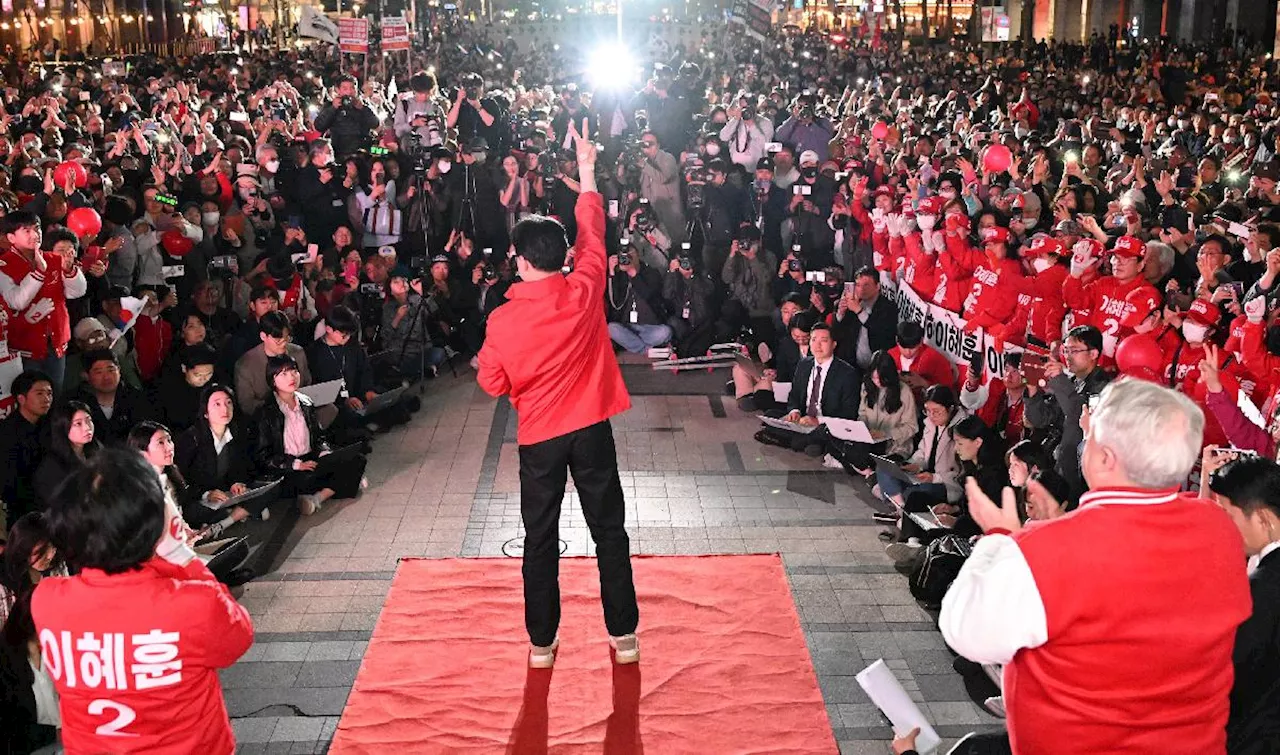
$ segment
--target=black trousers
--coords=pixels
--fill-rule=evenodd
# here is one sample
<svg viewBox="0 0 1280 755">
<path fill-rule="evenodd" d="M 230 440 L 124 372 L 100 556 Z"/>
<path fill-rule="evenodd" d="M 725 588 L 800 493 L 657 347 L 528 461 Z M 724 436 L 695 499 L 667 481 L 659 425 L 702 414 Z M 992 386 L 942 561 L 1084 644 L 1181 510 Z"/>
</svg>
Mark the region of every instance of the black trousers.
<svg viewBox="0 0 1280 755">
<path fill-rule="evenodd" d="M 638 625 L 638 609 L 630 562 L 629 539 L 625 529 L 625 507 L 611 426 L 607 420 L 542 442 L 519 447 L 522 518 L 525 529 L 523 568 L 526 627 L 533 645 L 550 646 L 556 635 L 561 614 L 558 578 L 559 546 L 558 527 L 568 473 L 572 473 L 585 518 L 596 549 L 605 624 L 610 635 L 619 636 L 633 633 Z"/>
</svg>

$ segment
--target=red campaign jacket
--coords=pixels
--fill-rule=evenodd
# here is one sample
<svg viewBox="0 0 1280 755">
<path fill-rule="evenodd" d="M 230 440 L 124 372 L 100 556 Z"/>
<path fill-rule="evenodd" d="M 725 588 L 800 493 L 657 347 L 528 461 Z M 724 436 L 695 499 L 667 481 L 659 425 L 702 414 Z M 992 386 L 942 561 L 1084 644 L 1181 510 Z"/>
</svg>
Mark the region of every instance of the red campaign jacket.
<svg viewBox="0 0 1280 755">
<path fill-rule="evenodd" d="M 630 408 L 630 399 L 614 354 L 604 315 L 604 294 L 607 262 L 603 238 L 604 218 L 601 194 L 593 192 L 579 195 L 575 212 L 578 229 L 574 255 L 575 270 L 566 276 L 554 275 L 538 281 L 516 283 L 507 292 L 508 303 L 495 309 L 488 322 L 485 341 L 479 356 L 479 386 L 493 397 L 508 394 L 518 414 L 518 444 L 531 445 L 593 425 Z"/>
<path fill-rule="evenodd" d="M 198 559 L 183 568 L 156 557 L 134 570 L 112 576 L 92 568 L 72 577 L 49 577 L 40 582 L 31 601 L 45 667 L 59 693 L 63 744 L 68 753 L 147 753 L 151 755 L 229 755 L 236 749 L 216 670 L 231 666 L 252 645 L 253 629 L 249 615 Z"/>
<path fill-rule="evenodd" d="M 963 236 L 946 232 L 944 247 L 938 254 L 938 271 L 935 281 L 935 288 L 931 298 L 933 303 L 955 313 L 961 313 L 965 299 L 971 291 L 971 277 L 979 261 Z"/>
<path fill-rule="evenodd" d="M 950 362 L 939 351 L 924 343 L 907 371 L 920 376 L 931 385 L 945 385 L 955 388 L 955 372 Z M 903 358 L 900 346 L 895 346 L 889 349 L 889 354 L 893 359 L 899 371 L 903 371 Z"/>
<path fill-rule="evenodd" d="M 1203 445 L 1228 445 L 1227 434 L 1207 404 L 1207 391 L 1200 377 L 1199 363 L 1206 357 L 1203 344 L 1188 344 L 1177 330 L 1167 329 L 1158 338 L 1158 342 L 1164 352 L 1165 358 L 1161 375 L 1164 385 L 1184 393 L 1199 405 L 1206 417 L 1203 435 Z M 1235 401 L 1242 373 L 1237 365 L 1222 366 L 1221 376 L 1225 391 Z"/>
<path fill-rule="evenodd" d="M 974 271 L 971 282 L 971 291 L 965 301 L 964 316 L 970 329 L 980 327 L 990 329 L 997 326 L 1001 328 L 1012 319 L 1016 309 L 1018 293 L 1021 289 L 1023 276 L 1019 263 L 1011 259 L 1003 259 L 993 266 L 989 259 L 985 259 Z"/>
<path fill-rule="evenodd" d="M 173 336 L 171 324 L 159 316 L 152 318 L 144 315 L 139 317 L 133 329 L 134 335 L 134 344 L 140 378 L 148 383 L 157 378 L 163 366 L 166 357 L 171 351 Z"/>
<path fill-rule="evenodd" d="M 856 240 L 863 243 L 869 242 L 873 242 L 873 226 L 870 214 L 864 204 L 861 198 L 854 198 L 848 204 L 851 218 L 859 224 L 860 230 Z"/>
<path fill-rule="evenodd" d="M 935 279 L 937 264 L 935 255 L 925 250 L 919 232 L 911 232 L 900 239 L 891 239 L 890 244 L 891 251 L 895 242 L 901 243 L 906 262 L 904 268 L 904 281 L 923 299 L 927 301 L 931 299 L 935 286 Z"/>
<path fill-rule="evenodd" d="M 1062 295 L 1066 306 L 1074 310 L 1089 310 L 1087 321 L 1076 320 L 1073 325 L 1091 324 L 1102 332 L 1104 339 L 1104 354 L 1108 357 L 1113 357 L 1119 340 L 1132 333 L 1132 329 L 1121 327 L 1120 322 L 1134 307 L 1125 299 L 1131 292 L 1145 287 L 1158 300 L 1162 300 L 1157 290 L 1140 275 L 1129 281 L 1122 283 L 1113 276 L 1103 276 L 1085 284 L 1082 279 L 1068 275 L 1063 282 Z"/>
<path fill-rule="evenodd" d="M 1061 339 L 1062 325 L 1066 312 L 1062 294 L 1063 283 L 1068 276 L 1068 269 L 1061 264 L 1057 264 L 1044 271 L 1021 279 L 1022 294 L 1030 298 L 1030 306 L 1027 314 L 1026 333 L 1047 345 Z"/>
<path fill-rule="evenodd" d="M 0 255 L 0 294 L 11 313 L 9 320 L 9 348 L 19 355 L 39 360 L 48 357 L 51 346 L 56 357 L 65 355 L 71 332 L 66 300 L 83 296 L 87 289 L 87 283 L 79 264 L 75 265 L 70 276 L 62 272 L 62 256 L 51 252 L 42 252 L 48 265 L 46 274 L 37 273 L 29 262 L 17 251 L 11 249 Z"/>
<path fill-rule="evenodd" d="M 873 254 L 873 265 L 878 271 L 892 273 L 896 272 L 898 259 L 902 253 L 902 246 L 901 239 L 892 240 L 887 231 L 872 231 L 871 236 L 871 243 Z M 896 245 L 897 249 L 896 254 L 892 248 Z"/>
</svg>

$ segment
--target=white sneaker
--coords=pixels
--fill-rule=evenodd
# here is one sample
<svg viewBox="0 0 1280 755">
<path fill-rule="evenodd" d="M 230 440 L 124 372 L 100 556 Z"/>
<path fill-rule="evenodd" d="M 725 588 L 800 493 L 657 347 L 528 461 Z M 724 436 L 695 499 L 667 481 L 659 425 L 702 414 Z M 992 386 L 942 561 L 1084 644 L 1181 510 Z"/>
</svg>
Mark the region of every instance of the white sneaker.
<svg viewBox="0 0 1280 755">
<path fill-rule="evenodd" d="M 322 504 L 316 495 L 299 495 L 298 500 L 299 510 L 303 516 L 311 516 L 321 509 Z"/>
<path fill-rule="evenodd" d="M 837 469 L 843 470 L 843 466 L 832 454 L 826 454 L 823 459 L 822 463 L 824 468 Z"/>
<path fill-rule="evenodd" d="M 559 642 L 558 635 L 550 646 L 541 646 L 531 645 L 530 650 L 528 663 L 530 668 L 543 669 L 553 668 L 558 648 Z"/>
<path fill-rule="evenodd" d="M 609 636 L 609 643 L 614 652 L 615 661 L 619 664 L 633 664 L 639 662 L 639 654 L 638 637 L 632 633 L 619 637 Z"/>
<path fill-rule="evenodd" d="M 996 696 L 985 699 L 981 707 L 992 715 L 998 718 L 1006 718 L 1007 716 L 1005 705 L 1002 696 Z"/>
</svg>

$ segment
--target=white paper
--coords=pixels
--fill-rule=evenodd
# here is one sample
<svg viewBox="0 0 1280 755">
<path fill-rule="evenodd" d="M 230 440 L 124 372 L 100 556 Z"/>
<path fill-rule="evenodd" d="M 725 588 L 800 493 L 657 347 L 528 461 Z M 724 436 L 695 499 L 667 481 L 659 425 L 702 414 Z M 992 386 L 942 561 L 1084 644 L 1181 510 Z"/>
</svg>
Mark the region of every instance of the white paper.
<svg viewBox="0 0 1280 755">
<path fill-rule="evenodd" d="M 940 738 L 918 707 L 910 698 L 894 674 L 881 658 L 856 675 L 858 683 L 872 701 L 890 721 L 897 736 L 903 735 L 918 727 L 920 731 L 916 741 L 916 751 L 924 755 L 934 752 L 941 742 Z"/>
<path fill-rule="evenodd" d="M 790 382 L 783 383 L 779 382 L 773 382 L 772 388 L 775 401 L 785 404 L 788 400 L 792 385 Z"/>
<path fill-rule="evenodd" d="M 852 420 L 830 417 L 825 417 L 822 421 L 832 436 L 837 439 L 868 444 L 873 444 L 877 442 L 863 422 L 858 420 Z"/>
<path fill-rule="evenodd" d="M 343 378 L 302 387 L 298 389 L 298 393 L 305 395 L 310 399 L 315 406 L 326 406 L 335 403 L 344 382 Z"/>
<path fill-rule="evenodd" d="M 1258 408 L 1242 390 L 1237 392 L 1237 404 L 1242 413 L 1252 422 L 1261 428 L 1266 429 L 1268 423 Z"/>
</svg>

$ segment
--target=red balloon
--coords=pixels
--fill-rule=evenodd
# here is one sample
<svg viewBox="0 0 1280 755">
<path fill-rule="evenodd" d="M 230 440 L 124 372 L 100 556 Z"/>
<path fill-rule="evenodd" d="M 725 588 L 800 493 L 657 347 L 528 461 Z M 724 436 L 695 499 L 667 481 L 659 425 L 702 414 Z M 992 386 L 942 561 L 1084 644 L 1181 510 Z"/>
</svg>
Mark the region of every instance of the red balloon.
<svg viewBox="0 0 1280 755">
<path fill-rule="evenodd" d="M 194 247 L 194 241 L 180 231 L 176 230 L 170 230 L 163 233 L 161 240 L 161 244 L 168 254 L 175 257 L 181 257 L 191 252 Z"/>
<path fill-rule="evenodd" d="M 1001 144 L 992 144 L 985 153 L 983 160 L 986 171 L 990 173 L 998 173 L 1006 171 L 1012 164 L 1012 153 L 1008 148 Z"/>
<path fill-rule="evenodd" d="M 1124 375 L 1158 382 L 1164 368 L 1165 359 L 1163 350 L 1155 337 L 1147 333 L 1133 334 L 1123 339 L 1116 348 L 1115 359 L 1119 372 Z"/>
<path fill-rule="evenodd" d="M 889 129 L 888 125 L 883 121 L 876 121 L 871 129 L 871 133 L 874 138 L 882 140 L 888 135 Z"/>
<path fill-rule="evenodd" d="M 68 214 L 66 220 L 66 227 L 78 237 L 82 239 L 96 236 L 102 230 L 102 221 L 97 211 L 91 208 L 81 207 L 71 210 Z"/>
<path fill-rule="evenodd" d="M 78 188 L 84 188 L 88 182 L 88 174 L 84 166 L 77 162 L 73 161 L 65 161 L 56 166 L 53 174 L 56 187 L 61 189 L 65 187 L 69 176 L 74 176 L 74 185 Z"/>
</svg>

